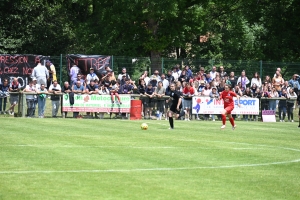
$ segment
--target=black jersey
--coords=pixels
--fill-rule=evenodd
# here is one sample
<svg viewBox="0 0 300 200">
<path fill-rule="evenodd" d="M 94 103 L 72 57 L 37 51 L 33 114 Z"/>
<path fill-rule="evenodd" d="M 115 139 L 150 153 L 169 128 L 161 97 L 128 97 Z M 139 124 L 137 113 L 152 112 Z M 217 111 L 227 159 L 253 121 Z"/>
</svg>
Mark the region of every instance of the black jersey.
<svg viewBox="0 0 300 200">
<path fill-rule="evenodd" d="M 173 99 L 173 100 L 172 104 L 177 105 L 179 100 L 181 97 L 181 95 L 179 91 L 175 90 L 176 91 L 170 91 L 170 97 L 174 98 Z"/>
</svg>

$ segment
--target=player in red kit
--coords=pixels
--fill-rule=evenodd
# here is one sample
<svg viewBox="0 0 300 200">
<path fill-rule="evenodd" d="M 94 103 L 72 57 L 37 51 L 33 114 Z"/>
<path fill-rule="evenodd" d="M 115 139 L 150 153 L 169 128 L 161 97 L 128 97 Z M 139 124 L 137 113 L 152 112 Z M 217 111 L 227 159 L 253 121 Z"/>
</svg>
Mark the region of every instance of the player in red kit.
<svg viewBox="0 0 300 200">
<path fill-rule="evenodd" d="M 225 127 L 226 119 L 226 115 L 227 115 L 232 126 L 233 131 L 236 127 L 234 120 L 234 119 L 231 114 L 231 113 L 234 108 L 234 104 L 233 97 L 237 97 L 238 101 L 238 105 L 240 108 L 240 102 L 239 104 L 240 98 L 237 94 L 230 90 L 231 88 L 231 86 L 227 84 L 225 85 L 225 89 L 220 95 L 220 99 L 223 99 L 224 105 L 224 109 L 221 113 L 222 120 L 223 126 L 222 124 L 221 129 L 224 129 Z"/>
</svg>

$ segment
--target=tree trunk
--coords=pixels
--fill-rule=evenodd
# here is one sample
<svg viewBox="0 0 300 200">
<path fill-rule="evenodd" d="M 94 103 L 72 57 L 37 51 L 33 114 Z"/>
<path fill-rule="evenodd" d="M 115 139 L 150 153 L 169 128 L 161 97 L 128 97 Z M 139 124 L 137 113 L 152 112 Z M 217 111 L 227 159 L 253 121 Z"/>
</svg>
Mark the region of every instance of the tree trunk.
<svg viewBox="0 0 300 200">
<path fill-rule="evenodd" d="M 153 51 L 152 49 L 150 58 L 151 62 L 151 70 L 150 74 L 153 74 L 154 71 L 157 70 L 161 73 L 162 73 L 162 69 L 161 62 L 162 64 L 161 56 L 159 52 L 155 51 Z"/>
</svg>

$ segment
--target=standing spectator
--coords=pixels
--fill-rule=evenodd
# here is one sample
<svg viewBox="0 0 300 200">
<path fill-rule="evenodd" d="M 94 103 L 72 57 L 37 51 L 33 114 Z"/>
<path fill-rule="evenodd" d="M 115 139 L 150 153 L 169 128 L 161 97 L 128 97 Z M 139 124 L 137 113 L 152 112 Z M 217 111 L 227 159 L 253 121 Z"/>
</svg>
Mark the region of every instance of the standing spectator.
<svg viewBox="0 0 300 200">
<path fill-rule="evenodd" d="M 253 84 L 257 84 L 255 85 L 260 88 L 262 87 L 262 82 L 260 77 L 258 73 L 259 72 L 255 72 L 252 79 L 251 80 L 251 84 L 250 84 L 252 88 Z"/>
<path fill-rule="evenodd" d="M 188 83 L 187 82 L 184 88 L 182 93 L 183 93 L 184 100 L 183 105 L 183 109 L 185 109 L 185 121 L 190 121 L 192 106 L 192 99 L 195 94 L 195 91 L 193 87 L 192 86 L 193 81 L 192 83 L 192 81 Z"/>
<path fill-rule="evenodd" d="M 275 73 L 274 76 L 274 77 L 280 74 L 281 74 L 281 68 L 277 68 Z"/>
<path fill-rule="evenodd" d="M 77 84 L 77 81 L 80 81 L 82 86 L 85 87 L 86 86 L 86 82 L 85 81 L 82 77 L 82 74 L 77 74 L 77 78 L 76 79 L 71 86 L 73 90 L 74 86 L 75 85 Z"/>
<path fill-rule="evenodd" d="M 232 89 L 233 88 L 234 88 L 237 83 L 237 79 L 234 72 L 233 71 L 231 72 L 230 73 L 228 80 L 229 80 L 231 84 L 230 84 Z"/>
<path fill-rule="evenodd" d="M 94 68 L 90 68 L 90 73 L 87 75 L 86 80 L 86 84 L 90 84 L 90 81 L 93 80 L 93 81 L 98 80 L 99 82 L 99 80 L 98 76 L 94 73 Z"/>
<path fill-rule="evenodd" d="M 120 90 L 120 94 L 132 94 L 133 92 L 134 87 L 131 83 L 130 85 L 130 79 L 125 78 L 125 84 L 121 86 Z"/>
<path fill-rule="evenodd" d="M 150 80 L 154 79 L 152 78 L 155 77 L 157 81 L 161 81 L 161 76 L 160 78 L 159 71 L 157 70 L 155 70 L 153 74 L 153 75 L 150 76 Z"/>
<path fill-rule="evenodd" d="M 49 77 L 49 72 L 47 68 L 39 62 L 35 68 L 33 70 L 31 75 L 32 79 L 34 76 L 37 80 L 37 84 L 44 84 L 47 88 L 47 80 Z"/>
<path fill-rule="evenodd" d="M 206 80 L 205 78 L 206 83 L 210 83 L 209 84 L 213 81 L 213 78 L 212 78 L 210 73 L 209 73 L 207 74 L 206 75 Z"/>
<path fill-rule="evenodd" d="M 166 91 L 169 86 L 169 81 L 165 78 L 165 74 L 162 74 L 161 76 L 161 80 L 164 88 Z"/>
<path fill-rule="evenodd" d="M 216 66 L 213 66 L 212 69 L 209 74 L 210 74 L 210 76 L 213 80 L 215 78 L 217 73 L 218 73 L 216 70 Z"/>
<path fill-rule="evenodd" d="M 153 98 L 155 95 L 155 89 L 153 88 L 151 83 L 148 83 L 147 88 L 146 87 L 144 95 L 147 97 L 145 101 L 146 101 L 146 111 L 145 120 L 146 118 L 147 112 L 149 116 L 149 120 L 151 117 L 154 104 L 153 102 Z"/>
<path fill-rule="evenodd" d="M 36 92 L 36 89 L 34 85 L 32 80 L 31 79 L 29 83 L 24 90 L 24 92 L 27 92 L 31 93 L 31 94 L 27 94 L 26 96 L 27 110 L 27 116 L 28 118 L 32 118 L 33 117 L 34 105 L 34 99 L 35 94 L 32 94 Z"/>
<path fill-rule="evenodd" d="M 253 98 L 255 98 L 259 99 L 259 102 L 261 103 L 261 107 L 260 105 L 261 109 L 263 107 L 260 98 L 261 100 L 262 95 L 261 97 L 262 94 L 260 88 L 257 88 L 255 92 L 253 94 Z M 258 115 L 252 115 L 253 119 L 253 121 L 258 121 Z"/>
<path fill-rule="evenodd" d="M 158 116 L 157 120 L 161 120 L 162 115 L 164 112 L 164 104 L 165 100 L 162 98 L 165 94 L 165 87 L 164 89 L 162 81 L 160 81 L 158 82 L 158 86 L 155 90 L 154 94 L 157 98 L 157 112 Z"/>
<path fill-rule="evenodd" d="M 49 74 L 49 77 L 47 81 L 47 85 L 51 85 L 55 79 L 56 81 L 57 79 L 56 74 L 56 70 L 54 64 L 49 60 L 46 61 L 46 66 L 48 70 Z"/>
<path fill-rule="evenodd" d="M 68 94 L 69 98 L 70 105 L 72 106 L 74 103 L 74 92 L 73 94 L 72 89 L 68 81 L 66 81 L 65 80 L 64 85 L 62 88 L 62 93 L 67 94 Z M 65 116 L 66 118 L 67 116 L 67 112 L 64 112 Z"/>
<path fill-rule="evenodd" d="M 179 76 L 180 76 L 177 70 L 176 65 L 174 68 L 173 66 L 172 75 L 174 79 L 174 81 L 178 81 Z"/>
<path fill-rule="evenodd" d="M 150 82 L 148 84 L 150 83 L 154 89 L 154 91 L 157 86 L 159 80 L 158 79 L 155 75 L 152 75 L 150 79 Z"/>
<path fill-rule="evenodd" d="M 14 107 L 18 104 L 19 100 L 19 94 L 17 93 L 16 95 L 16 91 L 17 92 L 19 92 L 21 88 L 21 85 L 19 83 L 17 78 L 15 77 L 11 79 L 14 80 L 10 83 L 9 90 L 10 92 L 14 92 L 12 93 L 10 93 L 10 102 L 11 106 L 10 107 L 7 111 L 10 115 L 14 115 Z"/>
<path fill-rule="evenodd" d="M 139 80 L 143 80 L 142 79 L 144 80 L 146 85 L 149 83 L 150 79 L 148 76 L 148 71 L 144 71 Z"/>
<path fill-rule="evenodd" d="M 299 123 L 298 128 L 300 128 L 300 93 L 298 90 L 298 96 L 297 97 L 296 104 L 298 107 L 298 113 Z"/>
<path fill-rule="evenodd" d="M 126 68 L 122 68 L 122 72 L 118 75 L 118 79 L 121 81 L 124 74 L 125 76 L 125 78 L 130 79 L 130 77 L 128 73 L 127 72 Z"/>
<path fill-rule="evenodd" d="M 178 79 L 178 81 L 182 82 L 180 83 L 182 84 L 184 82 L 188 82 L 189 80 L 186 70 L 183 70 L 181 73 L 181 74 Z"/>
<path fill-rule="evenodd" d="M 70 75 L 71 82 L 70 82 L 72 86 L 76 83 L 78 73 L 79 74 L 80 74 L 80 70 L 78 66 L 77 66 L 74 62 L 72 67 L 71 67 L 69 75 Z"/>
<path fill-rule="evenodd" d="M 282 87 L 284 83 L 284 79 L 282 78 L 281 74 L 276 73 L 275 77 L 272 79 L 272 83 L 275 88 L 277 91 L 280 96 L 281 94 Z"/>
<path fill-rule="evenodd" d="M 265 78 L 263 82 L 265 85 L 273 82 L 272 81 L 272 80 L 268 74 L 266 77 L 265 75 Z"/>
<path fill-rule="evenodd" d="M 49 93 L 52 93 L 51 98 L 50 98 L 52 102 L 52 116 L 53 118 L 57 118 L 57 116 L 60 104 L 60 95 L 58 94 L 61 94 L 61 87 L 58 83 L 57 80 L 54 80 L 52 85 L 49 88 Z"/>
<path fill-rule="evenodd" d="M 33 113 L 33 117 L 35 117 L 36 106 L 38 105 L 38 99 L 37 95 L 34 95 L 34 100 Z M 35 89 L 40 89 L 41 85 L 37 83 L 37 79 L 34 77 L 32 78 L 33 84 Z"/>
<path fill-rule="evenodd" d="M 247 87 L 244 92 L 243 95 L 243 97 L 248 98 L 252 98 L 253 96 L 252 92 L 249 87 Z M 248 121 L 249 115 L 248 114 L 244 114 L 243 117 L 245 121 Z"/>
<path fill-rule="evenodd" d="M 278 98 L 279 96 L 279 95 L 275 87 L 272 87 L 271 91 L 269 93 L 269 97 L 272 99 L 269 99 L 269 109 L 272 110 L 276 111 L 276 100 L 271 98 Z"/>
<path fill-rule="evenodd" d="M 92 95 L 93 94 L 98 94 L 99 92 L 98 86 L 96 85 L 94 80 L 92 79 L 91 79 L 89 84 L 87 84 L 86 89 L 86 94 Z M 87 112 L 87 116 L 88 118 L 92 118 L 91 113 L 89 112 Z"/>
<path fill-rule="evenodd" d="M 83 86 L 81 81 L 79 80 L 78 79 L 75 85 L 74 84 L 72 90 L 74 94 L 81 95 L 85 93 L 85 87 Z M 79 112 L 73 112 L 73 117 L 76 118 L 82 118 L 80 114 L 79 116 Z"/>
<path fill-rule="evenodd" d="M 279 116 L 280 122 L 285 122 L 285 118 L 287 110 L 287 98 L 288 98 L 286 89 L 283 89 L 281 94 L 280 96 L 281 100 L 280 98 L 278 105 Z"/>
<path fill-rule="evenodd" d="M 211 93 L 209 95 L 211 99 L 212 102 L 213 100 L 214 99 L 219 99 L 219 93 L 217 92 L 217 88 L 215 87 L 213 87 Z M 212 116 L 212 121 L 215 121 L 215 115 L 214 114 L 210 115 Z"/>
<path fill-rule="evenodd" d="M 38 114 L 39 118 L 44 118 L 45 107 L 46 103 L 46 98 L 47 100 L 46 96 L 48 93 L 47 89 L 46 89 L 44 84 L 40 84 L 42 85 L 38 88 L 36 88 L 38 104 Z"/>
<path fill-rule="evenodd" d="M 184 69 L 185 70 L 188 77 L 188 81 L 189 80 L 193 78 L 193 73 L 189 66 L 187 64 Z"/>
<path fill-rule="evenodd" d="M 244 69 L 241 73 L 241 76 L 238 78 L 237 83 L 237 84 L 241 83 L 241 88 L 240 88 L 243 92 L 246 88 L 248 83 L 249 84 L 250 83 L 249 79 L 246 77 L 246 73 Z"/>
<path fill-rule="evenodd" d="M 293 122 L 294 122 L 293 117 L 293 112 L 295 104 L 296 103 L 294 103 L 297 98 L 297 96 L 293 89 L 291 88 L 290 87 L 288 94 L 287 107 L 288 121 Z"/>
<path fill-rule="evenodd" d="M 5 114 L 7 101 L 7 97 L 9 96 L 9 85 L 8 80 L 6 77 L 4 80 L 3 78 L 3 83 L 0 84 L 0 114 Z"/>
<path fill-rule="evenodd" d="M 288 81 L 289 85 L 291 85 L 291 86 L 296 94 L 297 94 L 300 89 L 299 79 L 300 81 L 300 79 L 298 74 L 294 74 L 291 80 Z"/>
<path fill-rule="evenodd" d="M 220 66 L 219 70 L 220 69 L 219 73 L 221 78 L 225 77 L 227 74 L 224 70 L 224 67 L 223 66 Z"/>
</svg>

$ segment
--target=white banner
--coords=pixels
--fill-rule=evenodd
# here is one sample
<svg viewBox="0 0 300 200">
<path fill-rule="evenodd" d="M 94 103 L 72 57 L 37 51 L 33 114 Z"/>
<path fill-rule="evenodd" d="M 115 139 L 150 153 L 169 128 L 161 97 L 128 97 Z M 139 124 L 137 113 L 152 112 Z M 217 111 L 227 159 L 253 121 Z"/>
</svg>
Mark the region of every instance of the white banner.
<svg viewBox="0 0 300 200">
<path fill-rule="evenodd" d="M 119 95 L 121 100 L 122 104 L 120 104 L 112 103 L 110 95 L 94 95 L 96 94 L 90 95 L 85 94 L 81 95 L 74 95 L 74 104 L 70 105 L 69 95 L 64 93 L 63 97 L 62 108 L 63 112 L 115 112 L 128 113 L 130 112 L 131 100 L 131 96 L 129 95 L 123 94 Z M 117 100 L 115 96 L 115 101 Z"/>
<path fill-rule="evenodd" d="M 206 97 L 193 97 L 192 106 L 193 107 L 192 112 L 194 114 L 220 114 L 223 109 L 224 111 L 224 105 L 223 100 L 220 101 L 214 98 Z M 233 111 L 232 110 L 232 114 L 243 114 L 258 115 L 259 113 L 259 99 L 255 98 L 240 98 L 240 101 L 241 107 L 238 107 L 238 103 L 237 98 L 234 97 L 234 103 L 235 107 Z"/>
</svg>

